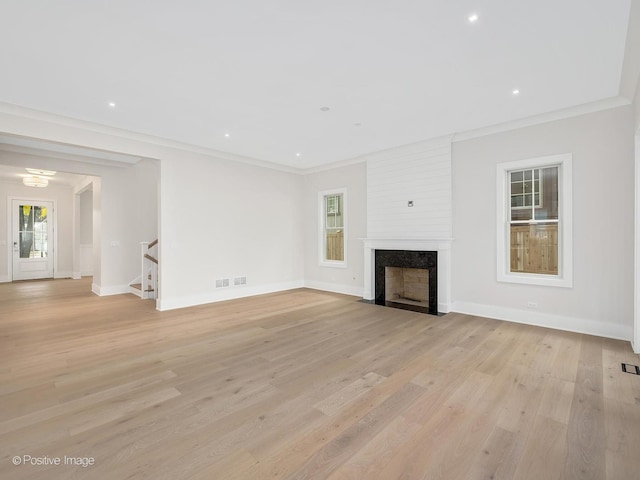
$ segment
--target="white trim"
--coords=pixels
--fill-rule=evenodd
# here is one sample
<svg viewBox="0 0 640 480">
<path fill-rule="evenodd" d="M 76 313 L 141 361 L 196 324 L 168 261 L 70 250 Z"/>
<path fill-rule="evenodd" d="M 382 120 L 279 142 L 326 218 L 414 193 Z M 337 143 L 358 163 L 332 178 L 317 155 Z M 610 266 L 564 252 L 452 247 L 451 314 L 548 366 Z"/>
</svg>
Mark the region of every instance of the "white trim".
<svg viewBox="0 0 640 480">
<path fill-rule="evenodd" d="M 80 272 L 74 271 L 71 278 L 75 280 L 78 280 L 82 278 L 82 273 Z M 90 274 L 86 276 L 91 276 Z"/>
<path fill-rule="evenodd" d="M 59 272 L 54 272 L 54 279 L 69 279 L 73 278 L 74 274 L 73 272 L 67 271 L 63 271 Z"/>
<path fill-rule="evenodd" d="M 388 149 L 347 158 L 323 165 L 318 165 L 305 168 L 298 168 L 193 145 L 82 120 L 32 109 L 0 101 L 0 114 L 8 115 L 101 134 L 144 143 L 148 145 L 165 147 L 212 157 L 254 165 L 295 174 L 305 175 L 363 162 L 374 158 L 393 156 L 406 151 L 420 150 L 426 144 L 441 141 L 445 143 L 459 142 L 490 135 L 596 112 L 631 105 L 631 100 L 620 96 L 610 98 L 524 118 L 481 128 L 424 139 L 414 143 L 396 146 Z M 88 145 L 73 145 L 44 137 L 37 140 L 86 150 L 85 154 L 94 156 L 106 150 L 94 148 Z M 146 158 L 141 155 L 135 155 L 122 152 L 109 151 L 108 154 L 117 155 L 117 161 L 110 161 L 111 165 L 123 165 L 122 160 L 129 162 L 134 158 Z M 17 134 L 4 134 L 6 135 L 24 139 L 29 137 Z M 91 156 L 85 156 L 82 161 L 91 161 Z M 109 160 L 102 160 L 103 164 L 108 164 Z"/>
<path fill-rule="evenodd" d="M 204 155 L 220 159 L 233 161 L 290 173 L 303 174 L 303 169 L 291 167 L 255 158 L 242 156 L 205 147 L 201 147 L 164 138 L 95 123 L 55 114 L 40 111 L 0 101 L 0 114 L 4 114 L 48 123 L 101 134 L 161 147 L 176 149 L 180 151 Z M 87 155 L 83 160 L 97 157 L 96 152 L 105 152 L 105 150 L 93 148 L 89 145 L 73 145 L 47 138 L 43 135 L 38 141 L 51 143 L 76 149 L 88 149 Z M 115 156 L 120 162 L 111 161 L 111 164 L 122 163 L 122 160 L 132 163 L 130 159 L 137 157 L 146 158 L 141 155 L 133 155 L 122 152 L 108 151 L 109 156 Z M 26 138 L 22 135 L 5 134 L 18 138 Z"/>
<path fill-rule="evenodd" d="M 7 235 L 8 241 L 7 245 L 8 271 L 8 276 L 12 282 L 13 280 L 13 202 L 16 201 L 30 202 L 34 203 L 39 202 L 47 202 L 52 204 L 53 214 L 53 227 L 52 244 L 50 249 L 53 253 L 52 259 L 53 263 L 53 276 L 44 278 L 57 278 L 56 274 L 58 266 L 58 216 L 57 201 L 33 195 L 28 197 L 22 196 L 7 196 Z"/>
<path fill-rule="evenodd" d="M 640 354 L 640 127 L 635 134 L 635 202 L 635 212 L 634 216 L 635 226 L 634 265 L 634 331 L 632 339 L 632 348 L 635 353 Z"/>
<path fill-rule="evenodd" d="M 614 324 L 600 321 L 532 311 L 466 302 L 455 301 L 453 307 L 454 312 L 471 315 L 542 327 L 621 340 L 630 340 L 632 332 L 629 325 Z"/>
<path fill-rule="evenodd" d="M 348 257 L 347 253 L 348 249 L 348 208 L 347 187 L 341 187 L 336 189 L 326 190 L 318 192 L 319 230 L 318 244 L 319 252 L 319 264 L 321 267 L 342 268 L 347 268 L 348 262 Z M 341 261 L 336 261 L 326 260 L 324 254 L 326 250 L 325 245 L 326 238 L 325 233 L 325 197 L 331 195 L 342 195 L 343 246 L 343 255 L 344 259 Z"/>
<path fill-rule="evenodd" d="M 572 153 L 562 154 L 501 163 L 496 166 L 496 261 L 497 281 L 501 282 L 573 288 L 572 215 Z M 509 268 L 509 243 L 507 226 L 509 217 L 508 206 L 506 199 L 508 190 L 507 177 L 507 172 L 529 167 L 535 168 L 559 164 L 559 173 L 560 193 L 559 210 L 560 225 L 558 234 L 559 252 L 559 271 L 557 276 L 521 273 L 510 273 Z"/>
<path fill-rule="evenodd" d="M 461 132 L 454 135 L 452 142 L 459 142 L 509 131 L 546 123 L 611 109 L 629 105 L 632 103 L 628 99 L 620 96 L 619 96 L 567 108 L 525 118 L 506 122 L 486 127 Z"/>
<path fill-rule="evenodd" d="M 328 164 L 311 167 L 301 170 L 301 174 L 305 175 L 324 171 L 370 161 L 378 161 L 398 158 L 420 154 L 443 148 L 450 148 L 453 135 L 448 135 L 425 139 L 413 143 L 400 145 L 346 159 L 333 162 Z"/>
<path fill-rule="evenodd" d="M 92 285 L 92 292 L 99 296 L 108 296 L 129 293 L 129 285 L 125 285 L 109 286 L 103 287 L 94 283 Z"/>
<path fill-rule="evenodd" d="M 306 280 L 303 287 L 317 290 L 354 296 L 361 298 L 363 297 L 364 290 L 362 286 L 358 286 L 338 284 L 330 283 L 326 282 L 322 282 L 311 280 L 312 281 Z"/>
<path fill-rule="evenodd" d="M 3 275 L 4 276 L 0 276 L 0 283 L 7 283 L 11 282 L 11 280 L 9 276 Z"/>
<path fill-rule="evenodd" d="M 205 304 L 266 294 L 295 289 L 304 287 L 304 280 L 285 282 L 256 286 L 243 286 L 243 288 L 230 288 L 218 289 L 215 291 L 177 297 L 157 299 L 156 304 L 158 310 L 163 311 Z"/>
</svg>

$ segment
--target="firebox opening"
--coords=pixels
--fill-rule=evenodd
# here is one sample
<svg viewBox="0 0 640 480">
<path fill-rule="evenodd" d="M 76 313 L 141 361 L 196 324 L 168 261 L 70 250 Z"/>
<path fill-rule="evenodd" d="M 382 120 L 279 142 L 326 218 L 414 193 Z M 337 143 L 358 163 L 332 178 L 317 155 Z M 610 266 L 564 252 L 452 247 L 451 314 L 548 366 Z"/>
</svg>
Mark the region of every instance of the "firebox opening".
<svg viewBox="0 0 640 480">
<path fill-rule="evenodd" d="M 386 303 L 397 303 L 429 309 L 429 288 L 428 281 L 429 273 L 427 269 L 415 268 L 393 267 L 385 267 L 385 299 Z"/>
<path fill-rule="evenodd" d="M 438 315 L 437 270 L 437 251 L 389 250 L 375 250 L 374 256 L 375 299 L 374 303 L 382 305 L 434 315 Z"/>
</svg>

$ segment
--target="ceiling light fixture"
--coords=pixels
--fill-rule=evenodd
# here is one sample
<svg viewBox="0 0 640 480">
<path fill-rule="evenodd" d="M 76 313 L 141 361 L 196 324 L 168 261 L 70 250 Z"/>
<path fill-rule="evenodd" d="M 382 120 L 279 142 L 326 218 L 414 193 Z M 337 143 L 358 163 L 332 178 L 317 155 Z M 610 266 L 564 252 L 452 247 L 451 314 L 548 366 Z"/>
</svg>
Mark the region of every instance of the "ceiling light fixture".
<svg viewBox="0 0 640 480">
<path fill-rule="evenodd" d="M 33 175 L 38 176 L 53 176 L 57 173 L 55 171 L 45 170 L 30 168 L 26 168 L 27 172 L 28 172 Z"/>
<path fill-rule="evenodd" d="M 302 156 L 301 155 L 300 151 L 299 153 L 298 151 L 295 155 L 298 157 Z"/>
<path fill-rule="evenodd" d="M 468 21 L 471 23 L 476 23 L 479 18 L 479 17 L 475 12 L 468 17 Z"/>
<path fill-rule="evenodd" d="M 108 103 L 109 107 L 114 108 L 115 108 L 116 105 L 115 102 L 110 102 Z"/>
<path fill-rule="evenodd" d="M 26 186 L 43 188 L 48 186 L 48 179 L 39 177 L 37 176 L 32 176 L 30 177 L 23 177 L 23 184 Z"/>
<path fill-rule="evenodd" d="M 515 89 L 512 91 L 512 95 L 516 96 L 520 94 L 520 90 L 519 89 Z"/>
<path fill-rule="evenodd" d="M 225 133 L 224 136 L 225 138 L 229 138 L 230 136 L 230 134 L 229 133 Z"/>
</svg>

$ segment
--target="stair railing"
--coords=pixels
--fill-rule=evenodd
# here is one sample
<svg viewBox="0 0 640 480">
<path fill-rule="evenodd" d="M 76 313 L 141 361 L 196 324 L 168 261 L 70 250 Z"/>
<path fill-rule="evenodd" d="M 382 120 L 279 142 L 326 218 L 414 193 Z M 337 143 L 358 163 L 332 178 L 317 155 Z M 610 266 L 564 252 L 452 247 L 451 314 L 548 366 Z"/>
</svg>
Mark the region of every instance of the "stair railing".
<svg viewBox="0 0 640 480">
<path fill-rule="evenodd" d="M 150 253 L 151 249 L 157 246 L 158 241 L 157 239 L 151 242 L 141 242 L 141 277 L 142 299 L 157 299 L 158 283 L 158 259 Z"/>
</svg>

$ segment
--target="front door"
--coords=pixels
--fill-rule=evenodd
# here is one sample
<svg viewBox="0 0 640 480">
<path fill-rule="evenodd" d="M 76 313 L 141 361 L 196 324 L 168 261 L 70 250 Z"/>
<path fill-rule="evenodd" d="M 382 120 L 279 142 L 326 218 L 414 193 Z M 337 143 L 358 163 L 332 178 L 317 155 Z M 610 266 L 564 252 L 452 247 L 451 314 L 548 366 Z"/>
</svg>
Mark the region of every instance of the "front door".
<svg viewBox="0 0 640 480">
<path fill-rule="evenodd" d="M 13 281 L 19 280 L 53 278 L 53 254 L 52 250 L 53 230 L 53 203 L 44 201 L 12 200 L 12 219 Z"/>
</svg>

